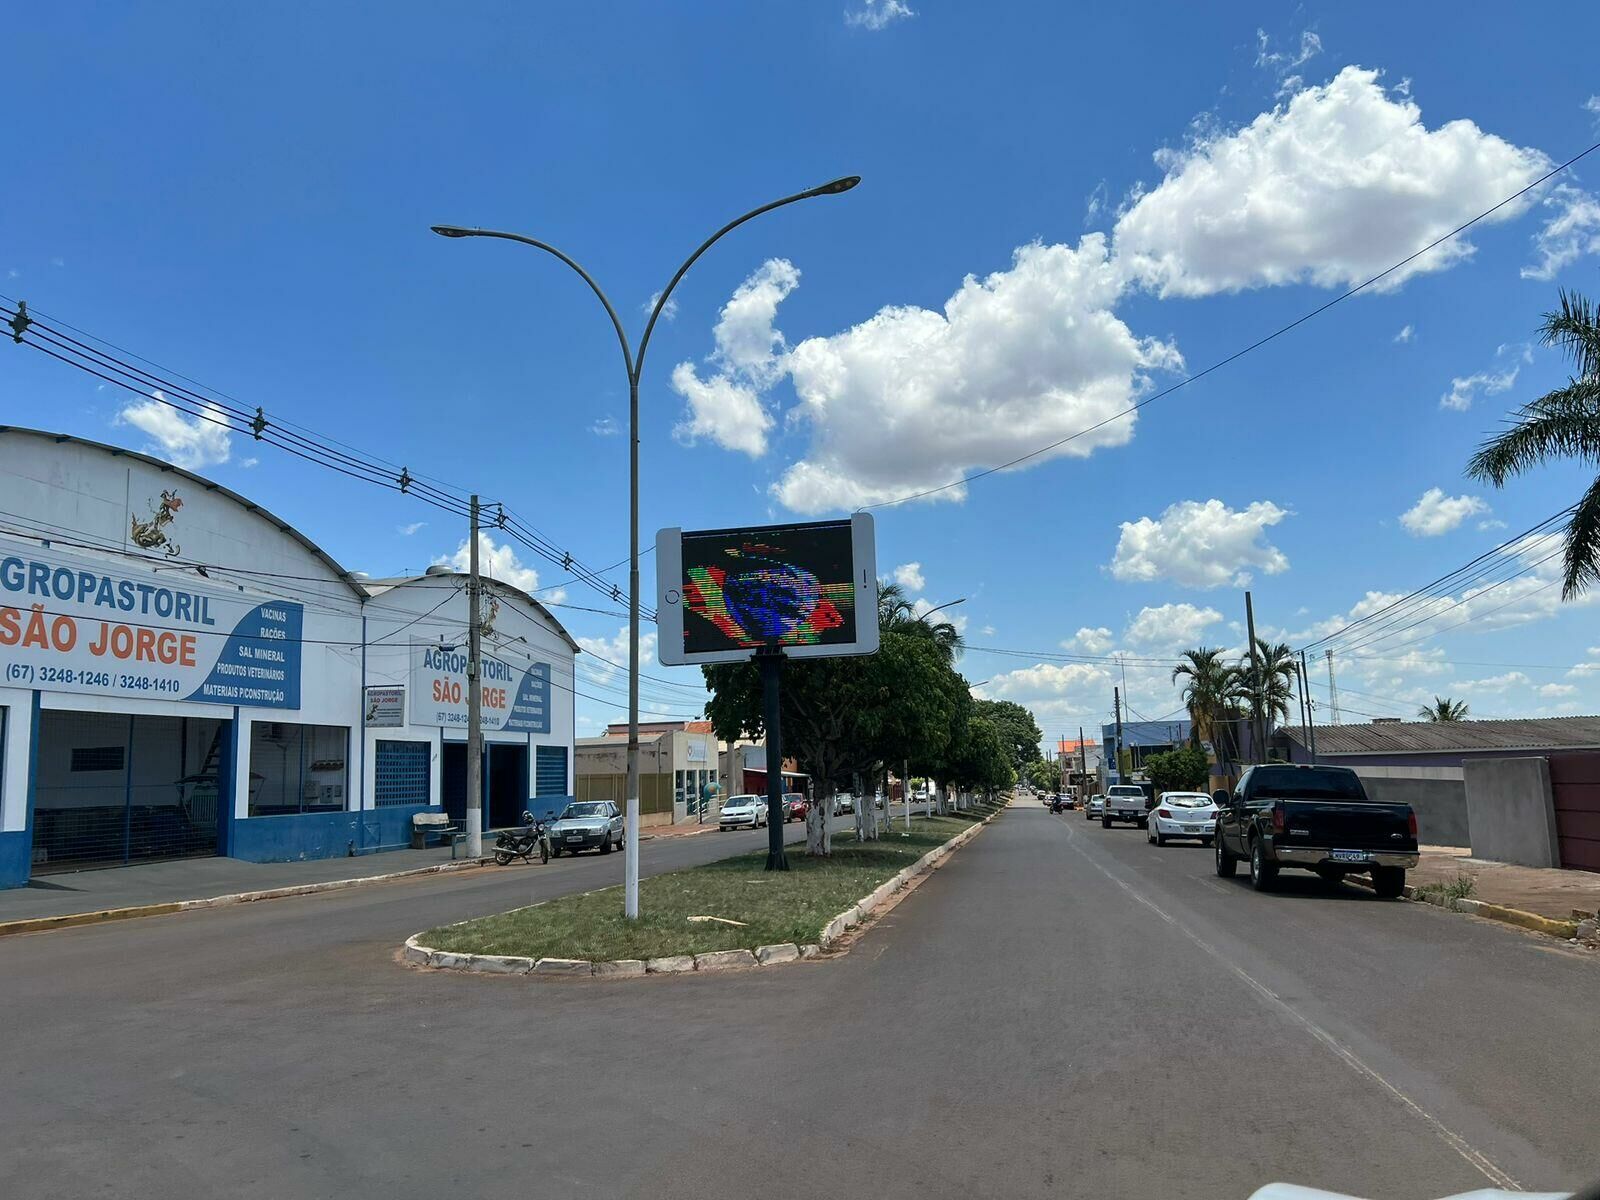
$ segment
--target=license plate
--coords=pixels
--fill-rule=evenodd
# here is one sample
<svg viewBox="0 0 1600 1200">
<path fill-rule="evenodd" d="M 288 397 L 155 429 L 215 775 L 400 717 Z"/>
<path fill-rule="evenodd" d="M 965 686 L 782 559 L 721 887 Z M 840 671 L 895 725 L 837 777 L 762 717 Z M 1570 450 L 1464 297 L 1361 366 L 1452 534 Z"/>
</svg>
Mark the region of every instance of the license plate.
<svg viewBox="0 0 1600 1200">
<path fill-rule="evenodd" d="M 1205 832 L 1205 826 L 1194 826 L 1185 826 L 1185 831 L 1189 833 L 1196 833 L 1196 834 Z"/>
<path fill-rule="evenodd" d="M 1341 850 L 1335 849 L 1330 852 L 1331 860 L 1337 862 L 1367 862 L 1371 856 L 1367 852 L 1355 850 Z"/>
<path fill-rule="evenodd" d="M 580 842 L 584 840 L 583 835 L 568 835 L 565 841 L 572 842 Z"/>
</svg>

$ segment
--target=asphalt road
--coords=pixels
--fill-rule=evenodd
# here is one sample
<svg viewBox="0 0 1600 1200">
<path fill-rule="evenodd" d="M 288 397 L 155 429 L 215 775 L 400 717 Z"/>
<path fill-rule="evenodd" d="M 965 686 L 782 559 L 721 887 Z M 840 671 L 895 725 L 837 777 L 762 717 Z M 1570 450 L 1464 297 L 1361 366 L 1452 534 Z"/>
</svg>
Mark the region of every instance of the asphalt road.
<svg viewBox="0 0 1600 1200">
<path fill-rule="evenodd" d="M 566 982 L 414 971 L 393 962 L 398 941 L 426 926 L 612 880 L 614 857 L 407 882 L 226 910 L 5 939 L 0 945 L 0 1175 L 7 1197 L 528 1197 L 1105 1196 L 1240 1197 L 1281 1178 L 1368 1196 L 1437 1197 L 1512 1179 L 1529 1188 L 1569 1188 L 1600 1174 L 1594 1010 L 1600 964 L 1514 930 L 1286 875 L 1282 893 L 1263 896 L 1212 876 L 1208 850 L 1147 846 L 1142 835 L 1024 806 L 1008 812 L 837 959 L 728 975 Z M 642 845 L 647 871 L 706 860 L 761 839 L 745 832 Z"/>
</svg>

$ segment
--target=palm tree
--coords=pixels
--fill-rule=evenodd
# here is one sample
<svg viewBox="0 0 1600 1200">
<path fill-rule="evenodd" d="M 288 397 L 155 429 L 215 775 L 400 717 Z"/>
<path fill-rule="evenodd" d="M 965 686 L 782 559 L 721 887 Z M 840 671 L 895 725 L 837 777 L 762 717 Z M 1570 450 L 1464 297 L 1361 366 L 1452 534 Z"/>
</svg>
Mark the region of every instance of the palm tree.
<svg viewBox="0 0 1600 1200">
<path fill-rule="evenodd" d="M 1431 722 L 1449 722 L 1466 720 L 1470 711 L 1468 703 L 1435 696 L 1434 703 L 1419 708 L 1418 717 Z"/>
<path fill-rule="evenodd" d="M 1256 655 L 1261 665 L 1261 683 L 1256 682 L 1254 661 L 1247 651 L 1237 667 L 1240 697 L 1254 713 L 1258 704 L 1269 726 L 1274 720 L 1287 721 L 1290 711 L 1290 701 L 1294 693 L 1292 685 L 1298 674 L 1295 652 L 1285 643 L 1269 644 L 1264 638 L 1256 637 Z"/>
<path fill-rule="evenodd" d="M 1511 476 L 1522 474 L 1551 459 L 1568 457 L 1590 466 L 1600 466 L 1600 312 L 1582 295 L 1560 291 L 1560 311 L 1546 314 L 1540 331 L 1543 344 L 1560 346 L 1572 360 L 1577 373 L 1567 384 L 1516 410 L 1511 428 L 1485 441 L 1466 467 L 1469 476 L 1501 488 Z M 1563 600 L 1571 600 L 1600 579 L 1600 479 L 1599 475 L 1572 509 L 1567 526 L 1564 551 Z"/>
<path fill-rule="evenodd" d="M 1190 717 L 1194 739 L 1210 742 L 1221 755 L 1220 723 L 1226 719 L 1226 710 L 1234 689 L 1233 668 L 1223 660 L 1224 650 L 1202 646 L 1184 652 L 1171 674 L 1171 681 L 1185 680 L 1181 695 Z"/>
<path fill-rule="evenodd" d="M 900 584 L 879 580 L 878 617 L 880 630 L 928 638 L 940 651 L 946 662 L 953 662 L 964 646 L 964 638 L 953 624 L 945 620 L 928 621 L 918 614 L 915 603 L 908 598 Z"/>
</svg>

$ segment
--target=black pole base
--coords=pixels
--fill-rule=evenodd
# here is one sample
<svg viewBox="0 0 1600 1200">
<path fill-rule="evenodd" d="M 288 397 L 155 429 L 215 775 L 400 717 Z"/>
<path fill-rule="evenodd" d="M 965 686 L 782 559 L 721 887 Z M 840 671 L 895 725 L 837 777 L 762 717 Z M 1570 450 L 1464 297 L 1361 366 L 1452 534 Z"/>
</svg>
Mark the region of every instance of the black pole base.
<svg viewBox="0 0 1600 1200">
<path fill-rule="evenodd" d="M 790 867 L 785 852 L 781 848 L 775 852 L 770 851 L 765 866 L 766 871 L 789 871 Z"/>
</svg>

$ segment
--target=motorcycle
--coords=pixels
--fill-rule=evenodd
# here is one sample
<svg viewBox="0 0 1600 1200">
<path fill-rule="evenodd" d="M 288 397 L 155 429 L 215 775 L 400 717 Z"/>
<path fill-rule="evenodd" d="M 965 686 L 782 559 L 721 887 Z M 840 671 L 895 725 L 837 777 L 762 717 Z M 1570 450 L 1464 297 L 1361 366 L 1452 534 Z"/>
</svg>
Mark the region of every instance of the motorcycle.
<svg viewBox="0 0 1600 1200">
<path fill-rule="evenodd" d="M 503 866 L 508 865 L 518 857 L 531 864 L 533 854 L 538 853 L 541 863 L 548 863 L 550 856 L 550 845 L 544 823 L 533 816 L 531 812 L 523 811 L 522 820 L 528 824 L 522 829 L 502 829 L 497 837 L 494 853 L 496 863 Z"/>
</svg>

